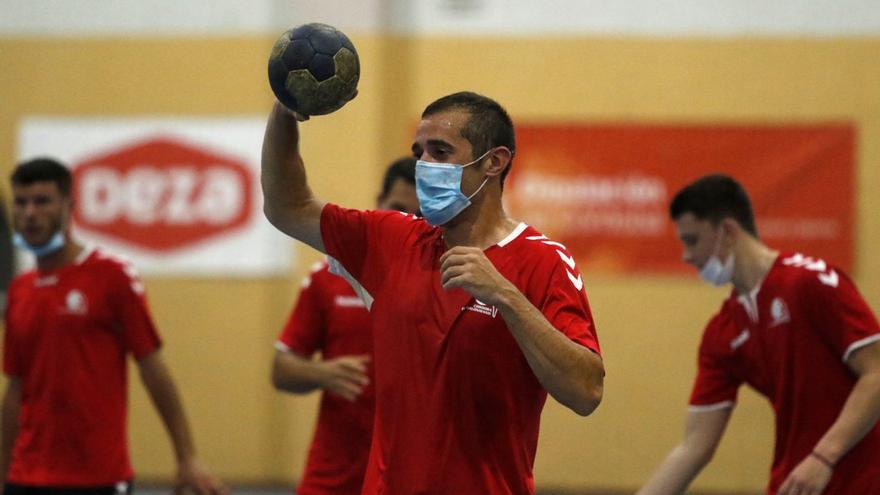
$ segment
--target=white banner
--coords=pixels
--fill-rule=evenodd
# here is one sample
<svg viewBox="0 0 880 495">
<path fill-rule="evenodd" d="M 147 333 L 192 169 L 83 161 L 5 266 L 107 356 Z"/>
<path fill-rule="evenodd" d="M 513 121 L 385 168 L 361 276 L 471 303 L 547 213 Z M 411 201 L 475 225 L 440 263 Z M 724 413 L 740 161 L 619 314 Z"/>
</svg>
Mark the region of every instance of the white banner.
<svg viewBox="0 0 880 495">
<path fill-rule="evenodd" d="M 148 118 L 90 119 L 39 117 L 25 119 L 19 129 L 18 156 L 20 160 L 43 156 L 56 158 L 70 167 L 74 176 L 73 196 L 75 201 L 73 217 L 75 237 L 131 258 L 144 274 L 226 276 L 286 276 L 292 260 L 292 240 L 274 229 L 263 216 L 259 176 L 260 155 L 265 121 L 264 117 L 199 119 L 193 118 Z"/>
</svg>

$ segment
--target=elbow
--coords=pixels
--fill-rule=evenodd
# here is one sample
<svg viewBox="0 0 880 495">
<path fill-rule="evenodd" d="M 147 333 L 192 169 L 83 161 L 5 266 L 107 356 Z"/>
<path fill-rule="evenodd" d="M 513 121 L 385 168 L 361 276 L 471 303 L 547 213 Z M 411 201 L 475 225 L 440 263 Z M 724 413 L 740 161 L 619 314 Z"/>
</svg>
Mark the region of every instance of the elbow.
<svg viewBox="0 0 880 495">
<path fill-rule="evenodd" d="M 270 376 L 270 381 L 274 389 L 278 391 L 296 393 L 297 391 L 294 383 L 290 379 L 285 371 L 284 365 L 277 359 L 273 364 Z"/>
<path fill-rule="evenodd" d="M 269 222 L 273 226 L 280 230 L 282 213 L 278 207 L 274 205 L 274 202 L 270 200 L 269 196 L 267 195 L 264 202 L 263 211 L 265 217 Z"/>
<path fill-rule="evenodd" d="M 270 375 L 270 381 L 274 389 L 281 391 L 285 390 L 283 385 L 284 381 L 278 365 L 273 363 L 272 369 Z"/>
<path fill-rule="evenodd" d="M 577 414 L 584 417 L 593 413 L 598 407 L 602 400 L 604 392 L 604 383 L 605 369 L 600 359 L 596 356 L 594 363 L 578 395 L 578 400 L 570 408 Z"/>
<path fill-rule="evenodd" d="M 585 417 L 591 415 L 598 407 L 602 401 L 604 388 L 601 380 L 599 383 L 591 385 L 585 389 L 578 401 L 570 406 L 573 411 L 580 416 Z"/>
</svg>

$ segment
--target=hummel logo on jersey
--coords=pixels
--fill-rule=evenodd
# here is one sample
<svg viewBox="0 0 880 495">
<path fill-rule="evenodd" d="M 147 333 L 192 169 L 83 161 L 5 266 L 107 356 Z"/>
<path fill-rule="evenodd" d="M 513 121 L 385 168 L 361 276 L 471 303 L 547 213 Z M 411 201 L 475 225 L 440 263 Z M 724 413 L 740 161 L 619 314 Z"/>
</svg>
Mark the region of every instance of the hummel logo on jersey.
<svg viewBox="0 0 880 495">
<path fill-rule="evenodd" d="M 743 329 L 741 333 L 738 336 L 731 340 L 730 345 L 731 350 L 735 350 L 742 346 L 750 337 L 750 333 L 748 329 Z"/>
<path fill-rule="evenodd" d="M 839 277 L 835 270 L 831 269 L 828 273 L 823 273 L 829 268 L 824 260 L 807 257 L 799 253 L 783 260 L 783 264 L 790 266 L 797 266 L 805 268 L 812 271 L 819 272 L 818 277 L 823 284 L 836 288 L 839 283 Z"/>
<path fill-rule="evenodd" d="M 88 312 L 88 303 L 83 293 L 73 288 L 67 295 L 65 299 L 65 306 L 64 311 L 69 314 L 84 315 Z"/>
<path fill-rule="evenodd" d="M 335 305 L 339 307 L 360 307 L 362 308 L 366 306 L 363 300 L 356 296 L 349 296 L 337 295 L 334 300 Z"/>
<path fill-rule="evenodd" d="M 562 251 L 558 250 L 556 250 L 556 251 L 565 264 L 571 269 L 573 270 L 575 266 L 575 262 L 573 258 L 573 256 L 566 256 Z"/>
<path fill-rule="evenodd" d="M 772 320 L 770 326 L 773 327 L 790 322 L 790 314 L 786 304 L 781 298 L 778 297 L 772 300 L 770 311 Z"/>
<path fill-rule="evenodd" d="M 573 256 L 569 256 L 557 248 L 556 252 L 560 258 L 567 266 L 566 274 L 578 292 L 583 289 L 583 280 L 579 273 L 576 277 L 570 270 L 575 270 L 575 262 Z M 528 240 L 534 240 L 542 242 L 544 244 L 565 249 L 567 249 L 563 244 L 549 240 L 544 234 L 539 236 L 530 236 L 525 238 Z"/>
<path fill-rule="evenodd" d="M 495 318 L 497 314 L 498 310 L 495 306 L 490 306 L 478 300 L 474 299 L 475 303 L 469 306 L 462 307 L 463 312 L 465 310 L 480 313 Z"/>
<path fill-rule="evenodd" d="M 833 287 L 837 287 L 839 283 L 839 277 L 835 270 L 832 269 L 828 274 L 823 273 L 818 275 L 819 280 L 824 284 Z"/>
</svg>

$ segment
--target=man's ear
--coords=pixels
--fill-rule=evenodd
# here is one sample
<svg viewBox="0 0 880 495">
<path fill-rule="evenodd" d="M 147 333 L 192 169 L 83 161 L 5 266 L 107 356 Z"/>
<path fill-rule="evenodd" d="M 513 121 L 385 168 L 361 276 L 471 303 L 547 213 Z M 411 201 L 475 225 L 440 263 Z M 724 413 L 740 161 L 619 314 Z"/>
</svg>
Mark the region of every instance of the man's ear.
<svg viewBox="0 0 880 495">
<path fill-rule="evenodd" d="M 733 245 L 741 235 L 743 231 L 738 222 L 734 218 L 726 217 L 721 220 L 721 228 L 727 241 L 728 245 Z"/>
<path fill-rule="evenodd" d="M 489 164 L 486 170 L 486 175 L 491 177 L 499 175 L 509 166 L 512 159 L 512 154 L 510 150 L 505 147 L 497 147 L 486 156 L 489 161 Z"/>
</svg>

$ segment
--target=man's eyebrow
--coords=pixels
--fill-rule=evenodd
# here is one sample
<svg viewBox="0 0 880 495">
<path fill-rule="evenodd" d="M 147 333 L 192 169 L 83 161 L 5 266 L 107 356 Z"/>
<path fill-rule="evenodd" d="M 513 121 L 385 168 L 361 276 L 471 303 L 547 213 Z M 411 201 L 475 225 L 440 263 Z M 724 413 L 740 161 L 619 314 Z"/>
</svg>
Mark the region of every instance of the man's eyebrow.
<svg viewBox="0 0 880 495">
<path fill-rule="evenodd" d="M 428 145 L 439 146 L 443 146 L 451 148 L 455 147 L 450 143 L 444 140 L 440 139 L 429 139 L 427 142 Z"/>
</svg>

